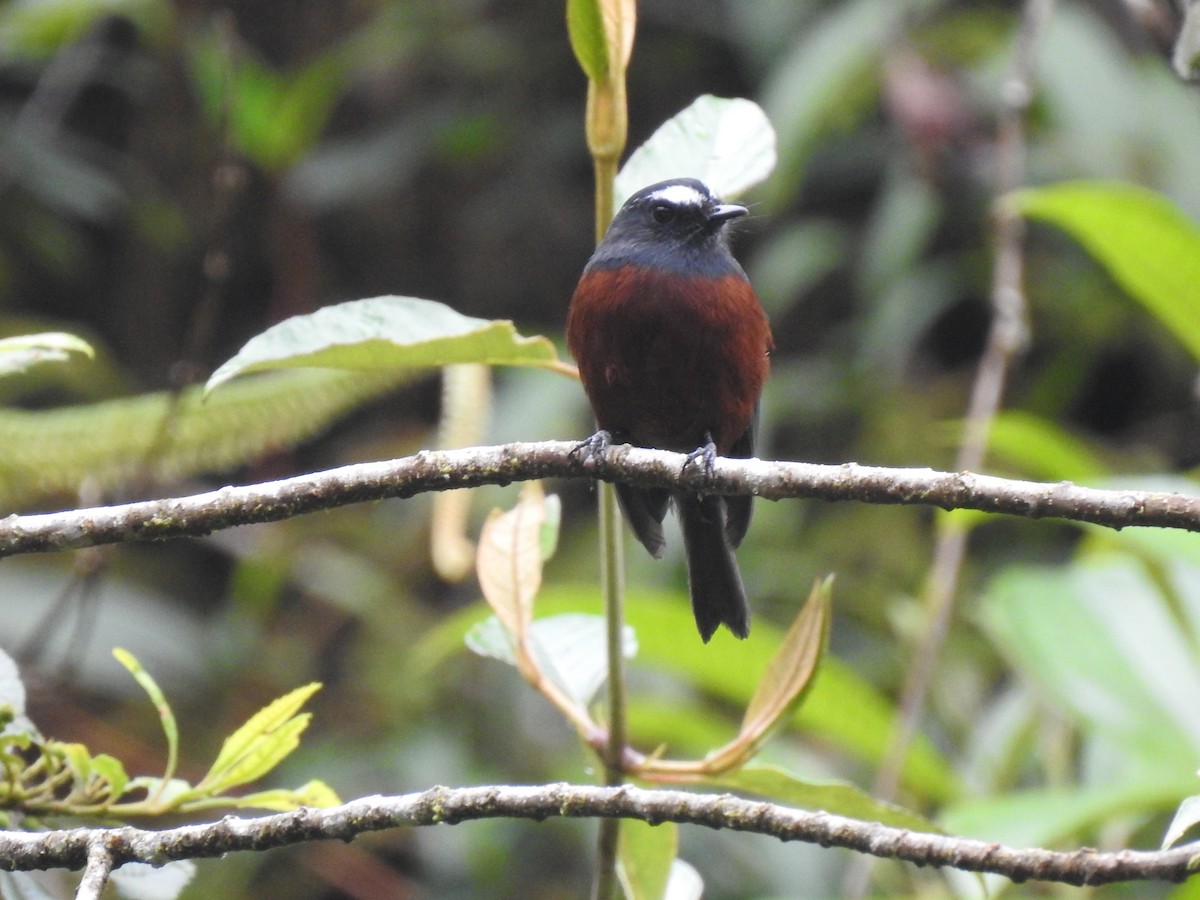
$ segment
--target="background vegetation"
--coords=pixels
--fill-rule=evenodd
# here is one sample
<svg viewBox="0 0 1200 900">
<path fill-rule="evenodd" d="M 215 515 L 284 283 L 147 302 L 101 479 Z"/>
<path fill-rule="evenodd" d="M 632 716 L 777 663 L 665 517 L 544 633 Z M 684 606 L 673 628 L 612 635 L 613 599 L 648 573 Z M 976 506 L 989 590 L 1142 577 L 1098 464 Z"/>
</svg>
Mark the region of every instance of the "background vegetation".
<svg viewBox="0 0 1200 900">
<path fill-rule="evenodd" d="M 471 316 L 515 319 L 523 333 L 560 336 L 567 300 L 592 244 L 591 172 L 581 128 L 585 84 L 565 36 L 562 4 L 522 2 L 202 2 L 49 0 L 0 8 L 0 333 L 73 330 L 98 345 L 100 358 L 2 381 L 5 403 L 30 410 L 140 395 L 200 379 L 266 325 L 337 301 L 394 293 L 438 299 Z M 764 404 L 764 458 L 948 468 L 987 325 L 994 124 L 1016 20 L 1010 3 L 643 0 L 629 82 L 631 147 L 702 92 L 756 99 L 780 134 L 778 172 L 756 191 L 736 248 L 772 317 L 778 348 Z M 6 560 L 0 570 L 0 644 L 23 664 L 33 720 L 47 733 L 113 753 L 141 771 L 162 769 L 158 722 L 109 649 L 127 646 L 170 694 L 184 737 L 180 774 L 198 781 L 225 735 L 271 699 L 313 679 L 324 682 L 304 744 L 279 773 L 280 785 L 322 778 L 343 797 L 447 785 L 593 779 L 592 762 L 563 721 L 508 668 L 468 653 L 460 636 L 485 614 L 475 582 L 445 583 L 430 566 L 428 496 L 219 533 L 209 540 Z M 1193 792 L 1200 747 L 1200 575 L 1191 535 L 1109 534 L 1057 523 L 963 517 L 973 533 L 962 598 L 901 799 L 954 831 L 1024 845 L 1156 846 L 1178 801 Z M 934 521 L 927 510 L 849 504 L 761 503 L 740 559 L 758 619 L 745 645 L 721 635 L 704 648 L 692 633 L 679 550 L 659 564 L 630 552 L 630 620 L 638 632 L 631 725 L 638 746 L 699 754 L 731 737 L 753 681 L 816 577 L 837 573 L 831 647 L 838 672 L 765 754 L 803 773 L 870 784 L 919 627 Z M 1151 317 L 1061 232 L 1035 225 L 1028 240 L 1031 343 L 1015 371 L 988 469 L 1020 477 L 1118 486 L 1183 485 L 1196 461 L 1195 362 L 1181 336 Z M 1031 184 L 1100 176 L 1148 186 L 1200 217 L 1200 97 L 1169 70 L 1172 6 L 1062 1 L 1042 43 L 1027 166 Z M 575 896 L 590 877 L 592 825 L 486 822 L 202 863 L 187 896 Z M 82 483 L 76 496 L 29 489 L 29 478 L 10 481 L 5 513 L 158 495 L 409 453 L 438 443 L 439 384 L 430 377 L 362 401 L 315 441 L 200 480 L 154 481 L 140 465 L 119 485 Z M 849 854 L 687 829 L 681 847 L 715 896 L 836 895 Z M 501 371 L 483 442 L 584 436 L 591 424 L 579 386 L 542 371 Z M 561 484 L 565 528 L 539 604 L 546 610 L 597 608 L 593 497 L 584 483 Z M 889 864 L 875 871 L 883 893 L 945 890 L 944 877 Z M 479 490 L 476 521 L 513 492 Z M 18 443 L 16 420 L 0 418 L 0 455 Z M 307 410 L 263 407 L 283 428 Z"/>
</svg>

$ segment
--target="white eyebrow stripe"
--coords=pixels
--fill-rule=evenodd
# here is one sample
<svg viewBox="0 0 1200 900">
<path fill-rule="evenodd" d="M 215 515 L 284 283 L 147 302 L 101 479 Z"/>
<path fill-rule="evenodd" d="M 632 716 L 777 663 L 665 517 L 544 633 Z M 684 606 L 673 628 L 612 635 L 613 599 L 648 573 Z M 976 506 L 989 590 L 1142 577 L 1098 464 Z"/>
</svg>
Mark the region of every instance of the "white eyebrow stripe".
<svg viewBox="0 0 1200 900">
<path fill-rule="evenodd" d="M 688 206 L 701 207 L 706 203 L 708 198 L 695 188 L 682 184 L 673 184 L 660 189 L 650 194 L 648 199 L 655 200 L 678 206 Z"/>
</svg>

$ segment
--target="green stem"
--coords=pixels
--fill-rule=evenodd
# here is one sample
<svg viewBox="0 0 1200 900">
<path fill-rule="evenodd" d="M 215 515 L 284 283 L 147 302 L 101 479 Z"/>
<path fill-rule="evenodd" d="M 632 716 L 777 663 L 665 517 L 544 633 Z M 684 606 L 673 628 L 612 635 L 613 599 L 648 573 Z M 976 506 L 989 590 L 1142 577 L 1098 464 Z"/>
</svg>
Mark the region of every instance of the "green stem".
<svg viewBox="0 0 1200 900">
<path fill-rule="evenodd" d="M 602 481 L 599 485 L 599 511 L 601 558 L 601 584 L 605 609 L 608 679 L 608 731 L 603 756 L 605 785 L 615 786 L 623 783 L 625 777 L 623 759 L 627 740 L 625 666 L 623 651 L 624 611 L 624 573 L 621 519 L 614 486 Z M 620 819 L 609 818 L 601 821 L 598 842 L 598 866 L 592 894 L 594 900 L 608 900 L 619 896 L 617 862 Z M 600 242 L 614 214 L 614 184 L 619 155 L 594 154 L 596 243 Z"/>
</svg>

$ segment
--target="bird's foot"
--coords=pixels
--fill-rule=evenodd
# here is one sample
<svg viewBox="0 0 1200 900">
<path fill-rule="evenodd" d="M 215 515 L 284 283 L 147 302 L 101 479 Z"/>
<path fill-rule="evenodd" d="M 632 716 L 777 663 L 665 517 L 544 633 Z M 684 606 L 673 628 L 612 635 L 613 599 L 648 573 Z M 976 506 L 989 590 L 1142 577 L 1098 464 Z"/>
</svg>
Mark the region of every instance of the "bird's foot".
<svg viewBox="0 0 1200 900">
<path fill-rule="evenodd" d="M 578 458 L 582 461 L 591 460 L 598 470 L 602 468 L 609 448 L 614 442 L 614 435 L 607 430 L 601 429 L 588 438 L 578 443 L 575 448 L 571 450 L 569 456 L 573 458 Z"/>
<path fill-rule="evenodd" d="M 705 444 L 687 454 L 683 468 L 684 473 L 692 465 L 700 466 L 703 471 L 706 480 L 711 480 L 713 476 L 717 454 L 715 444 L 710 433 L 705 433 Z"/>
</svg>

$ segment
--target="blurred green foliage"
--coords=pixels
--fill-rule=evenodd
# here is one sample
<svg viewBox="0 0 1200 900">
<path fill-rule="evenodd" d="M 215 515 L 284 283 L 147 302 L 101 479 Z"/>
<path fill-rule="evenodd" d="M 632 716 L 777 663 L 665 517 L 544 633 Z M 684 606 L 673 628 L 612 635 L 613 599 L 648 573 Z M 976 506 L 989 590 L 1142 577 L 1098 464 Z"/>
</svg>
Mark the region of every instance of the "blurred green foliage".
<svg viewBox="0 0 1200 900">
<path fill-rule="evenodd" d="M 514 319 L 522 333 L 559 336 L 568 297 L 591 245 L 591 176 L 582 134 L 584 84 L 566 36 L 564 4 L 465 1 L 214 4 L 55 1 L 0 7 L 0 336 L 45 331 L 81 333 L 98 354 L 4 379 L 5 401 L 25 411 L 130 396 L 185 383 L 180 367 L 207 373 L 269 324 L 339 301 L 393 293 L 432 298 L 473 317 Z M 988 321 L 993 124 L 1014 32 L 1013 4 L 994 2 L 644 0 L 629 78 L 631 148 L 699 94 L 751 97 L 767 110 L 780 136 L 778 174 L 748 197 L 756 213 L 735 244 L 772 317 L 778 347 L 763 409 L 765 458 L 947 467 Z M 6 561 L 0 569 L 0 643 L 23 663 L 31 716 L 45 731 L 152 772 L 162 751 L 145 703 L 104 665 L 112 645 L 128 646 L 169 690 L 182 728 L 202 736 L 179 763 L 182 776 L 198 780 L 223 737 L 270 699 L 312 679 L 324 682 L 305 741 L 280 769 L 281 785 L 320 777 L 344 797 L 449 784 L 591 779 L 593 763 L 568 726 L 509 669 L 469 654 L 460 638 L 486 612 L 474 583 L 443 584 L 429 566 L 427 496 L 222 533 L 205 541 Z M 1194 536 L 977 517 L 958 614 L 900 799 L 949 829 L 1024 844 L 1156 847 L 1200 760 L 1197 552 Z M 815 577 L 837 573 L 829 661 L 794 724 L 767 744 L 764 763 L 869 785 L 909 661 L 933 527 L 927 510 L 762 501 L 739 557 L 758 619 L 749 642 L 693 640 L 677 543 L 663 563 L 629 553 L 634 738 L 641 749 L 700 754 L 732 737 L 754 684 Z M 1032 343 L 1013 373 L 989 468 L 1003 474 L 1121 487 L 1168 484 L 1193 494 L 1198 436 L 1191 343 L 1126 291 L 1136 289 L 1058 227 L 1033 223 L 1027 244 Z M 1028 156 L 1029 185 L 1104 178 L 1158 192 L 1193 221 L 1200 217 L 1200 100 L 1169 71 L 1171 5 L 1062 2 L 1041 48 Z M 576 896 L 587 882 L 593 847 L 589 824 L 488 822 L 203 863 L 187 896 L 338 897 L 371 876 L 377 895 Z M 848 854 L 681 828 L 680 855 L 700 870 L 709 896 L 836 895 Z M 253 479 L 411 452 L 434 441 L 436 390 L 424 381 L 371 401 L 319 440 L 206 480 Z M 501 372 L 487 440 L 581 437 L 590 430 L 582 391 L 545 371 Z M 563 536 L 545 571 L 538 613 L 596 611 L 594 508 L 586 484 L 563 484 Z M 882 894 L 978 891 L 978 883 L 888 864 L 875 873 Z M 86 501 L 193 490 L 194 480 L 78 485 Z M 20 501 L 30 511 L 80 502 L 61 485 Z M 475 511 L 512 504 L 513 491 L 483 489 Z"/>
</svg>

